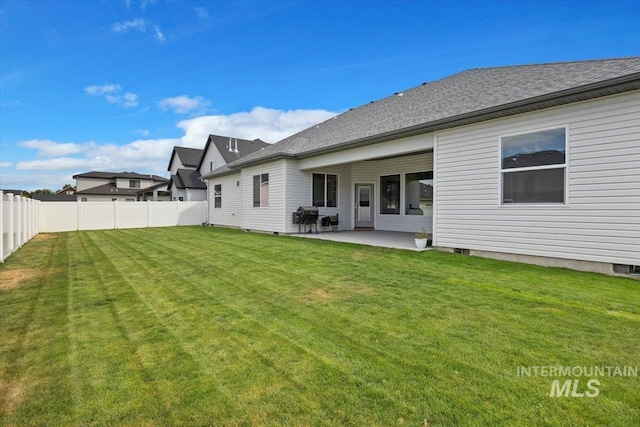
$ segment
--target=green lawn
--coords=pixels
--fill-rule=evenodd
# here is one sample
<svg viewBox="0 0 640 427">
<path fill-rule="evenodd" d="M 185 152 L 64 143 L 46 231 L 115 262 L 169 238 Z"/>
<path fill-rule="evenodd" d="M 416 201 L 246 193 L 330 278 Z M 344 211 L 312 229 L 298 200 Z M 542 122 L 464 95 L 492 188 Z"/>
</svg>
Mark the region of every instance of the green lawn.
<svg viewBox="0 0 640 427">
<path fill-rule="evenodd" d="M 553 379 L 579 379 L 579 392 L 585 392 L 588 377 L 517 376 L 518 366 L 640 366 L 640 281 L 510 263 L 432 251 L 418 253 L 203 227 L 81 232 L 39 235 L 0 266 L 0 425 L 353 425 L 357 426 L 568 425 L 640 426 L 640 377 L 598 377 L 597 397 L 549 397 Z"/>
</svg>

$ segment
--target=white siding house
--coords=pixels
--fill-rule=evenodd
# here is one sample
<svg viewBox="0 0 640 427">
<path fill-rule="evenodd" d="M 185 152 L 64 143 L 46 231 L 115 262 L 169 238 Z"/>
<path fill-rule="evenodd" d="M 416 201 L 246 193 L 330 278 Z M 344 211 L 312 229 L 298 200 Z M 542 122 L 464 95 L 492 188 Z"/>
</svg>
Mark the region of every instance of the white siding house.
<svg viewBox="0 0 640 427">
<path fill-rule="evenodd" d="M 140 174 L 135 172 L 105 172 L 94 171 L 75 175 L 73 177 L 76 181 L 76 190 L 75 195 L 78 201 L 87 202 L 110 202 L 114 201 L 125 202 L 130 202 L 152 200 L 157 200 L 161 201 L 170 199 L 163 194 L 167 189 L 168 180 L 160 176 Z"/>
<path fill-rule="evenodd" d="M 361 228 L 414 233 L 423 228 L 432 233 L 434 247 L 478 255 L 607 272 L 627 272 L 640 270 L 640 57 L 469 70 L 353 109 L 204 175 L 211 185 L 236 180 L 232 195 L 223 191 L 223 199 L 242 197 L 241 222 L 221 209 L 210 209 L 210 223 L 241 225 L 243 229 L 280 233 L 298 233 L 291 215 L 301 206 L 317 205 L 320 216 L 339 214 L 341 231 Z M 254 205 L 254 186 L 268 173 L 268 205 Z"/>
<path fill-rule="evenodd" d="M 208 184 L 208 199 L 209 203 L 208 210 L 209 214 L 208 219 L 211 224 L 238 228 L 242 227 L 243 215 L 243 206 L 242 193 L 240 184 L 241 178 L 241 173 L 234 174 L 223 176 L 210 180 Z"/>
<path fill-rule="evenodd" d="M 435 232 L 438 245 L 459 248 L 622 264 L 640 265 L 640 92 L 636 91 L 462 127 L 437 133 L 436 151 L 438 170 L 436 177 L 437 212 Z M 500 136 L 554 127 L 567 127 L 567 197 L 565 203 L 546 205 L 500 204 Z"/>
</svg>

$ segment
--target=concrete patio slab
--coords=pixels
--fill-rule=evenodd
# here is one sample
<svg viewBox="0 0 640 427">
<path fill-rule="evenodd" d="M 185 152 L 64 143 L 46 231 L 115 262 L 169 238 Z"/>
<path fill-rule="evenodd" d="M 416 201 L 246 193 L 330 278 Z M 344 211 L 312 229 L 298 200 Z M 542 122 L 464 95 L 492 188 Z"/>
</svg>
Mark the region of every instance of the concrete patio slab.
<svg viewBox="0 0 640 427">
<path fill-rule="evenodd" d="M 375 231 L 346 231 L 324 232 L 317 234 L 312 233 L 300 234 L 293 234 L 290 236 L 305 238 L 317 239 L 358 244 L 373 246 L 399 249 L 417 251 L 422 251 L 431 250 L 431 247 L 420 249 L 416 248 L 413 233 L 385 231 L 373 230 Z"/>
</svg>

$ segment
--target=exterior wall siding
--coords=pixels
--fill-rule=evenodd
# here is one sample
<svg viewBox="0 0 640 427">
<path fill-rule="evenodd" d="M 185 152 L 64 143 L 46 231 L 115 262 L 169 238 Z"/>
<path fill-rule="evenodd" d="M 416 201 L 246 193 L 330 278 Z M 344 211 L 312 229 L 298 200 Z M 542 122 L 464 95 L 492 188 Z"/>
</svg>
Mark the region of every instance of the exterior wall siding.
<svg viewBox="0 0 640 427">
<path fill-rule="evenodd" d="M 286 233 L 298 233 L 299 229 L 298 225 L 293 224 L 293 213 L 301 206 L 312 206 L 312 173 L 333 174 L 338 176 L 338 206 L 335 208 L 319 207 L 318 231 L 322 231 L 321 222 L 323 216 L 338 214 L 340 223 L 338 228 L 344 230 L 352 228 L 351 211 L 352 213 L 351 166 L 349 165 L 333 166 L 310 170 L 302 171 L 298 169 L 298 162 L 293 160 L 288 160 L 286 172 L 287 180 L 286 227 Z"/>
<path fill-rule="evenodd" d="M 241 172 L 242 202 L 242 228 L 250 230 L 285 233 L 285 208 L 286 180 L 285 178 L 286 160 L 280 160 L 254 166 L 243 168 Z M 253 175 L 259 175 L 269 173 L 269 207 L 253 207 Z"/>
<path fill-rule="evenodd" d="M 242 227 L 242 197 L 243 187 L 236 184 L 241 180 L 241 173 L 224 176 L 217 178 L 208 181 L 209 219 L 209 224 L 235 227 Z M 221 208 L 215 208 L 214 186 L 220 184 L 221 186 Z"/>
<path fill-rule="evenodd" d="M 120 195 L 116 194 L 112 195 L 110 194 L 108 195 L 78 195 L 76 200 L 80 201 L 84 198 L 87 198 L 86 202 L 112 202 L 114 198 L 119 202 L 123 202 L 132 201 L 126 199 L 133 199 L 133 202 L 137 200 L 137 195 Z"/>
<path fill-rule="evenodd" d="M 205 189 L 196 189 L 188 188 L 184 190 L 186 194 L 185 202 L 186 201 L 206 201 L 207 199 L 207 190 Z"/>
<path fill-rule="evenodd" d="M 110 179 L 90 178 L 76 178 L 76 191 L 80 191 L 95 187 L 102 185 L 111 183 L 112 181 Z"/>
<path fill-rule="evenodd" d="M 640 92 L 632 92 L 439 132 L 436 139 L 436 156 L 437 160 L 435 182 L 436 216 L 435 245 L 476 250 L 611 263 L 640 265 Z M 501 135 L 566 125 L 568 130 L 568 189 L 566 206 L 500 205 L 499 139 Z"/>
<path fill-rule="evenodd" d="M 433 152 L 414 155 L 387 159 L 358 162 L 352 164 L 352 183 L 350 191 L 351 197 L 350 206 L 355 206 L 355 183 L 362 184 L 370 183 L 374 185 L 374 196 L 375 204 L 374 225 L 375 229 L 380 230 L 411 232 L 418 232 L 423 226 L 428 232 L 432 231 L 432 216 L 406 215 L 405 210 L 405 181 L 404 174 L 428 171 L 433 171 Z M 401 178 L 400 204 L 401 208 L 399 215 L 380 214 L 380 176 L 400 174 Z M 355 224 L 352 218 L 351 227 Z"/>
</svg>

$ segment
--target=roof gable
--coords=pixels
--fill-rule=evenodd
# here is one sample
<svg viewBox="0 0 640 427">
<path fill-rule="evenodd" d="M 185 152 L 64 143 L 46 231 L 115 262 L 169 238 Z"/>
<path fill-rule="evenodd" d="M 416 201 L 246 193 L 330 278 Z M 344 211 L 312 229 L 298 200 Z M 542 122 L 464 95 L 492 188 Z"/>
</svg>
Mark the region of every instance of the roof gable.
<svg viewBox="0 0 640 427">
<path fill-rule="evenodd" d="M 226 163 L 231 163 L 243 157 L 260 150 L 271 145 L 259 139 L 249 140 L 210 134 L 206 143 L 203 154 L 197 167 L 198 170 L 202 167 L 202 162 L 212 147 L 216 148 Z"/>
<path fill-rule="evenodd" d="M 168 166 L 167 170 L 171 171 L 171 166 L 173 162 L 176 154 L 184 167 L 188 167 L 197 168 L 204 154 L 204 150 L 200 149 L 185 147 L 181 147 L 175 146 L 172 153 Z"/>
</svg>

